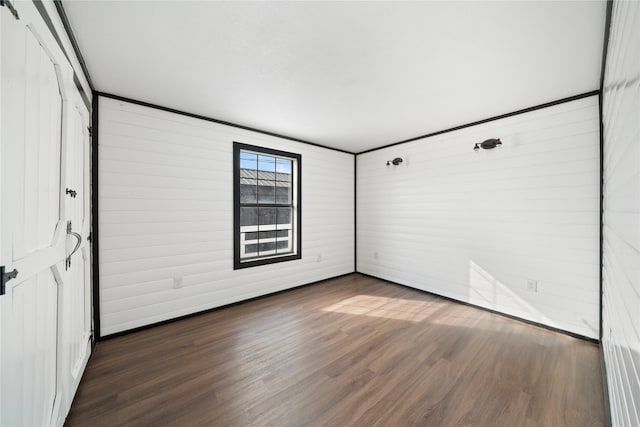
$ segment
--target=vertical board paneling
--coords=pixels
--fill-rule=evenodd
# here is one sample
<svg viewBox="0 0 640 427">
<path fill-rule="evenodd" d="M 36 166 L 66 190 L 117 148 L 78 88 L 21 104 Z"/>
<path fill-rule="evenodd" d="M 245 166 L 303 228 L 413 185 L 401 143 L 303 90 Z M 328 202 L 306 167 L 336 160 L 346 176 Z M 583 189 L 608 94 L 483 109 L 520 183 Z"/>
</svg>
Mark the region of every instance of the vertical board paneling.
<svg viewBox="0 0 640 427">
<path fill-rule="evenodd" d="M 58 343 L 58 310 L 60 275 L 55 275 L 57 261 L 64 258 L 64 246 L 59 231 L 61 211 L 60 200 L 62 135 L 64 77 L 67 71 L 59 62 L 60 56 L 47 49 L 45 39 L 28 11 L 24 13 L 21 5 L 20 10 L 21 20 L 17 21 L 2 13 L 2 120 L 2 148 L 4 159 L 2 164 L 3 208 L 3 240 L 11 240 L 1 262 L 10 271 L 15 268 L 19 275 L 8 283 L 0 302 L 0 337 L 3 346 L 0 355 L 1 374 L 0 425 L 50 425 L 60 401 L 58 370 L 60 358 Z"/>
<path fill-rule="evenodd" d="M 88 164 L 87 158 L 88 142 L 87 133 L 88 113 L 77 106 L 69 110 L 72 117 L 71 135 L 67 142 L 68 152 L 66 186 L 76 191 L 75 197 L 67 197 L 67 218 L 72 222 L 72 230 L 84 236 L 78 251 L 71 258 L 68 280 L 63 291 L 64 298 L 70 302 L 65 305 L 63 313 L 69 333 L 64 344 L 68 350 L 67 368 L 73 380 L 77 380 L 87 356 L 87 346 L 91 329 L 90 322 L 89 286 L 90 282 L 87 278 L 90 267 L 89 263 L 83 252 L 87 249 L 86 232 L 83 228 L 87 220 L 86 216 L 86 199 L 90 194 L 85 186 Z"/>
<path fill-rule="evenodd" d="M 358 271 L 593 338 L 598 337 L 598 317 L 599 144 L 597 95 L 357 156 L 357 258 Z M 502 138 L 502 148 L 474 152 L 473 145 L 489 138 Z M 399 166 L 386 166 L 386 161 L 397 157 L 405 159 Z M 527 279 L 537 280 L 537 292 L 527 291 Z"/>
<path fill-rule="evenodd" d="M 16 357 L 12 362 L 13 372 L 5 374 L 4 380 L 11 381 L 13 388 L 5 397 L 4 402 L 14 404 L 13 411 L 7 413 L 3 419 L 10 425 L 49 425 L 56 391 L 56 330 L 57 316 L 56 305 L 50 303 L 56 301 L 57 285 L 51 270 L 45 270 L 12 289 L 14 304 L 11 311 L 3 321 L 12 322 L 15 328 L 8 342 L 21 349 L 25 357 Z M 12 419 L 8 414 L 12 414 L 17 419 Z"/>
<path fill-rule="evenodd" d="M 22 245 L 18 246 L 17 259 L 25 254 L 49 246 L 59 219 L 60 151 L 61 114 L 62 100 L 54 64 L 32 33 L 27 30 L 26 47 L 26 82 L 25 99 L 26 103 L 24 157 L 24 186 L 25 202 Z"/>
<path fill-rule="evenodd" d="M 353 155 L 338 152 L 121 101 L 100 97 L 99 158 L 100 293 L 101 332 L 103 336 L 354 271 L 353 211 L 354 207 Z M 233 271 L 233 224 L 232 145 L 234 141 L 302 154 L 302 259 Z M 183 277 L 183 288 L 173 289 L 173 277 Z"/>
<path fill-rule="evenodd" d="M 640 2 L 615 1 L 613 4 L 602 101 L 603 105 L 604 154 L 603 179 L 603 318 L 602 344 L 604 351 L 612 425 L 617 426 L 640 426 L 640 82 Z"/>
</svg>

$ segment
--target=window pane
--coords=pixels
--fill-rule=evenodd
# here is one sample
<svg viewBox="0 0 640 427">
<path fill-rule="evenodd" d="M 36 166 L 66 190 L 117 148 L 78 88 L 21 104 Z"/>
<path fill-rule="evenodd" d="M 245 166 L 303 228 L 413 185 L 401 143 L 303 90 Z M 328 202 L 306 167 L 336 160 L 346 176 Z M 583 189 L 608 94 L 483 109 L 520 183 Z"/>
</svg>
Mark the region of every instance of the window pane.
<svg viewBox="0 0 640 427">
<path fill-rule="evenodd" d="M 240 168 L 242 169 L 257 170 L 257 154 L 249 153 L 240 151 Z"/>
<path fill-rule="evenodd" d="M 245 237 L 244 236 L 245 241 L 253 240 L 257 240 L 258 238 L 258 232 L 248 232 L 246 233 L 242 233 Z"/>
<path fill-rule="evenodd" d="M 291 225 L 291 213 L 292 209 L 290 208 L 277 208 L 277 219 L 278 229 L 285 229 L 292 228 Z"/>
<path fill-rule="evenodd" d="M 276 242 L 269 242 L 265 243 L 259 243 L 259 252 L 261 253 L 267 251 L 274 251 L 276 248 Z"/>
<path fill-rule="evenodd" d="M 265 239 L 275 238 L 276 236 L 276 231 L 262 231 L 259 233 L 261 241 L 262 240 Z"/>
<path fill-rule="evenodd" d="M 291 184 L 287 182 L 277 182 L 275 190 L 276 190 L 276 203 L 283 204 L 291 204 L 292 200 L 291 193 Z"/>
<path fill-rule="evenodd" d="M 240 191 L 240 203 L 256 203 L 257 199 L 257 179 L 251 179 L 241 178 Z"/>
<path fill-rule="evenodd" d="M 276 222 L 276 208 L 259 208 L 259 223 L 261 226 L 270 225 L 274 225 Z"/>
<path fill-rule="evenodd" d="M 257 235 L 257 233 L 248 233 L 240 232 L 240 255 L 242 258 L 253 257 L 258 255 L 258 242 L 254 239 L 252 235 Z"/>
<path fill-rule="evenodd" d="M 275 181 L 266 181 L 262 179 L 258 181 L 258 203 L 268 203 L 272 204 L 275 203 Z"/>
<path fill-rule="evenodd" d="M 258 209 L 253 207 L 240 207 L 240 223 L 241 227 L 244 226 L 256 226 L 258 223 Z"/>
<path fill-rule="evenodd" d="M 276 171 L 279 177 L 282 173 L 283 178 L 281 179 L 286 180 L 290 179 L 292 168 L 292 161 L 287 159 L 277 158 L 276 161 Z"/>
<path fill-rule="evenodd" d="M 259 171 L 263 171 L 275 173 L 275 158 L 271 156 L 258 155 L 258 169 Z"/>
<path fill-rule="evenodd" d="M 289 234 L 289 230 L 287 229 L 283 230 L 278 230 L 277 233 L 277 237 L 283 237 L 288 238 Z"/>
<path fill-rule="evenodd" d="M 275 179 L 278 181 L 282 182 L 286 182 L 291 183 L 292 179 L 292 175 L 291 174 L 277 173 L 275 175 Z"/>
<path fill-rule="evenodd" d="M 245 248 L 245 252 L 244 257 L 253 256 L 257 255 L 258 253 L 258 244 L 249 244 L 244 246 Z"/>
<path fill-rule="evenodd" d="M 292 250 L 292 244 L 291 239 L 287 238 L 278 238 L 276 244 L 277 253 L 282 253 L 291 252 Z"/>
</svg>

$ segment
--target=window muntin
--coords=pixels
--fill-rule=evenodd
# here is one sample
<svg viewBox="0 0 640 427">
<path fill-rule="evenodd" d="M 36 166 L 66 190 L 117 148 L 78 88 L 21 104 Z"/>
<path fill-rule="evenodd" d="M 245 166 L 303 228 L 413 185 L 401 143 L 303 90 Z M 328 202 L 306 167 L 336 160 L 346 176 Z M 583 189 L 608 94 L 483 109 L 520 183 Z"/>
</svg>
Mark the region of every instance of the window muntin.
<svg viewBox="0 0 640 427">
<path fill-rule="evenodd" d="M 243 144 L 234 143 L 234 168 L 235 250 L 234 265 L 235 269 L 300 258 L 300 215 L 299 211 L 300 189 L 300 155 Z"/>
</svg>

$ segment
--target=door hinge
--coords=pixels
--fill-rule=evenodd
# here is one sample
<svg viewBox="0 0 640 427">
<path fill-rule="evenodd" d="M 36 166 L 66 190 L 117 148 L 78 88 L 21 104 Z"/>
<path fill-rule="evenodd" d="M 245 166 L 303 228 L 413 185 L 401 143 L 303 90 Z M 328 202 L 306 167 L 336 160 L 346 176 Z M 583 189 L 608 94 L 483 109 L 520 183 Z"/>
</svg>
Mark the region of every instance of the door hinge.
<svg viewBox="0 0 640 427">
<path fill-rule="evenodd" d="M 90 232 L 86 239 L 88 242 L 92 242 L 92 232 Z"/>
<path fill-rule="evenodd" d="M 18 274 L 17 268 L 10 272 L 5 272 L 5 266 L 0 266 L 0 295 L 4 295 L 6 292 L 6 283 L 11 280 L 16 278 Z"/>
<path fill-rule="evenodd" d="M 17 11 L 10 1 L 8 0 L 0 0 L 0 7 L 5 6 L 6 6 L 15 18 L 19 20 L 19 15 Z"/>
<path fill-rule="evenodd" d="M 92 138 L 92 127 L 87 127 L 88 133 L 90 138 L 91 136 Z"/>
<path fill-rule="evenodd" d="M 77 194 L 78 193 L 74 190 L 67 188 L 66 189 L 66 194 L 71 196 L 72 198 L 76 198 Z"/>
</svg>

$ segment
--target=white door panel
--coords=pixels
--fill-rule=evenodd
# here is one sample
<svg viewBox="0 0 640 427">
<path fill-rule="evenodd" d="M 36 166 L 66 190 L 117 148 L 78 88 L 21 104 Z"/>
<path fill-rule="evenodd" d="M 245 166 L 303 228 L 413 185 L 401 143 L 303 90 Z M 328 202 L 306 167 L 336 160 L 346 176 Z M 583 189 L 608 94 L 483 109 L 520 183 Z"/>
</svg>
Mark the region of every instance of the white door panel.
<svg viewBox="0 0 640 427">
<path fill-rule="evenodd" d="M 14 230 L 14 260 L 22 258 L 32 252 L 49 246 L 53 243 L 54 233 L 60 219 L 60 171 L 62 108 L 62 95 L 54 61 L 44 50 L 31 31 L 25 31 L 26 53 L 25 63 L 26 78 L 24 115 L 25 125 L 25 138 L 22 153 L 17 153 L 22 164 L 24 188 L 23 193 L 25 198 L 18 211 L 17 226 Z"/>
<path fill-rule="evenodd" d="M 61 329 L 66 332 L 61 336 L 61 344 L 65 350 L 60 361 L 61 378 L 66 398 L 70 402 L 80 381 L 81 374 L 88 359 L 90 348 L 91 322 L 90 297 L 90 264 L 89 247 L 87 239 L 90 219 L 86 217 L 87 200 L 89 196 L 88 151 L 89 153 L 89 114 L 79 95 L 75 94 L 69 102 L 69 119 L 67 123 L 69 128 L 65 161 L 65 188 L 70 192 L 65 199 L 67 218 L 71 225 L 71 230 L 81 235 L 80 245 L 71 256 L 67 265 L 65 285 L 62 289 L 62 301 L 60 308 Z M 68 239 L 67 254 L 73 250 L 77 241 L 75 237 Z"/>
<path fill-rule="evenodd" d="M 2 322 L 11 325 L 11 330 L 3 329 L 3 341 L 19 347 L 3 354 L 3 365 L 12 367 L 3 371 L 3 397 L 2 426 L 44 426 L 49 424 L 56 396 L 56 353 L 57 307 L 51 303 L 57 301 L 57 276 L 51 268 L 44 270 L 28 279 L 14 284 L 6 295 L 11 299 L 12 304 L 3 305 Z"/>
</svg>

